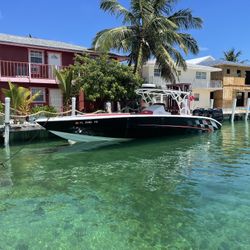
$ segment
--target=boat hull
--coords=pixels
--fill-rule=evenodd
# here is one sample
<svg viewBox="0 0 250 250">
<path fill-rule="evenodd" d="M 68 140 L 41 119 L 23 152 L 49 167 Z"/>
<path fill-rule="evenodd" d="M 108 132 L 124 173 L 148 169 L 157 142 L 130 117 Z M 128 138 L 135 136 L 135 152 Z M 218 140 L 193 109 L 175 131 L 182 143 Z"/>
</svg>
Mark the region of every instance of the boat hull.
<svg viewBox="0 0 250 250">
<path fill-rule="evenodd" d="M 50 131 L 55 131 L 69 134 L 106 138 L 142 138 L 157 137 L 182 134 L 186 133 L 209 132 L 220 129 L 222 124 L 212 118 L 196 116 L 152 115 L 103 115 L 101 116 L 90 116 L 58 118 L 41 119 L 37 121 L 43 127 Z"/>
</svg>

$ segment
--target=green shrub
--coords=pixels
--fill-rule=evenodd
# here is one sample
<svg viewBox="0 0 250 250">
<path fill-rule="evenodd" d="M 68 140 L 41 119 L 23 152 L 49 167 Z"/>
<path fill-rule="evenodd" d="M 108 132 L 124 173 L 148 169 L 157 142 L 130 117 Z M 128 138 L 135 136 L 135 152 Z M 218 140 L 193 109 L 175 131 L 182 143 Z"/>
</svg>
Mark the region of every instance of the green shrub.
<svg viewBox="0 0 250 250">
<path fill-rule="evenodd" d="M 0 113 L 3 113 L 4 112 L 4 108 L 2 103 L 0 101 Z"/>
<path fill-rule="evenodd" d="M 43 111 L 39 116 L 44 116 L 49 117 L 56 116 L 57 111 L 54 107 L 50 106 L 35 106 L 37 107 L 33 107 L 31 111 L 32 114 L 37 113 Z"/>
</svg>

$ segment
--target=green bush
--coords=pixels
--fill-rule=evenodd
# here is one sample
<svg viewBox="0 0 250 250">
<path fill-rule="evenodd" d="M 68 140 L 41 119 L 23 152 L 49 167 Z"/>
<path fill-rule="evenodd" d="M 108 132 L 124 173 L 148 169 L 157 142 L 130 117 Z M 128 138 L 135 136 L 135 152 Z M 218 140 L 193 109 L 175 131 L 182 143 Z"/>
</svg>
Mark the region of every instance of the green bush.
<svg viewBox="0 0 250 250">
<path fill-rule="evenodd" d="M 31 111 L 32 115 L 33 114 L 43 111 L 45 112 L 41 113 L 42 114 L 38 116 L 44 116 L 49 117 L 56 116 L 57 111 L 54 107 L 50 106 L 35 106 L 37 107 L 33 107 Z"/>
<path fill-rule="evenodd" d="M 0 113 L 3 113 L 4 112 L 4 108 L 2 103 L 0 101 Z"/>
</svg>

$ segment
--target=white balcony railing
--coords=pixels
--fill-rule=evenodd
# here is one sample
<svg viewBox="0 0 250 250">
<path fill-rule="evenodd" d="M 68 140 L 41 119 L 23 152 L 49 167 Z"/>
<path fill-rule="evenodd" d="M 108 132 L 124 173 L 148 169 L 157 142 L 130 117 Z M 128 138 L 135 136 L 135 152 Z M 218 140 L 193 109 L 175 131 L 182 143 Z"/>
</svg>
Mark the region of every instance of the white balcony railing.
<svg viewBox="0 0 250 250">
<path fill-rule="evenodd" d="M 216 88 L 222 88 L 222 81 L 218 80 L 214 81 L 216 80 L 212 80 L 209 82 L 197 82 L 197 80 L 195 81 L 193 81 L 191 85 L 193 89 L 196 88 L 213 88 L 211 89 Z"/>
<path fill-rule="evenodd" d="M 222 88 L 223 86 L 222 81 L 220 80 L 211 80 L 210 83 L 210 88 Z"/>
<path fill-rule="evenodd" d="M 157 86 L 166 86 L 167 83 L 166 80 L 161 77 L 150 76 L 148 79 L 145 79 L 145 83 L 154 84 Z"/>
<path fill-rule="evenodd" d="M 43 64 L 37 64 L 24 62 L 4 61 L 0 61 L 0 77 L 13 78 L 19 78 L 40 79 L 48 79 L 55 80 L 56 78 L 54 72 L 54 68 L 57 67 L 58 69 L 58 66 Z"/>
<path fill-rule="evenodd" d="M 210 82 L 199 82 L 195 79 L 192 81 L 190 81 L 190 79 L 186 81 L 182 81 L 182 82 L 191 83 L 192 88 L 222 88 L 222 81 L 220 80 L 210 80 Z M 150 76 L 149 78 L 145 80 L 147 82 L 145 83 L 154 84 L 158 86 L 167 86 L 165 85 L 170 83 L 168 82 L 161 77 Z"/>
</svg>

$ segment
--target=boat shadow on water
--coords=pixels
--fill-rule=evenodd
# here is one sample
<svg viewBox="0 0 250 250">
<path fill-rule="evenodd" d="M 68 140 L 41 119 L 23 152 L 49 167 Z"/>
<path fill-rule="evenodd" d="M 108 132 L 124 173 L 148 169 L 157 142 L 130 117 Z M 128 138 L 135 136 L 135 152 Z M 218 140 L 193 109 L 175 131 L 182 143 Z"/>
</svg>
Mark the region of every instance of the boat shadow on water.
<svg viewBox="0 0 250 250">
<path fill-rule="evenodd" d="M 195 134 L 189 134 L 185 135 L 179 135 L 162 137 L 158 137 L 138 139 L 133 139 L 125 141 L 111 141 L 103 142 L 105 141 L 95 142 L 79 142 L 74 144 L 70 144 L 65 141 L 65 144 L 62 144 L 57 147 L 50 149 L 50 152 L 61 153 L 72 153 L 87 152 L 91 151 L 95 152 L 99 151 L 112 152 L 112 150 L 124 150 L 129 149 L 130 152 L 136 152 L 137 148 L 142 148 L 142 147 L 146 150 L 166 149 L 171 147 L 180 143 L 185 147 L 189 147 L 195 145 L 193 144 L 198 144 L 208 138 L 210 136 L 207 134 L 203 134 L 199 135 Z"/>
</svg>

